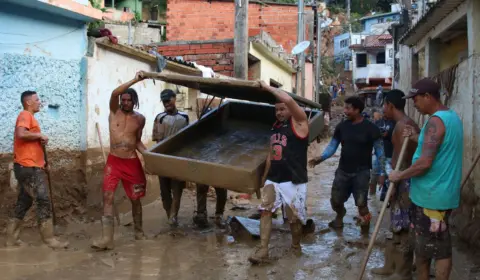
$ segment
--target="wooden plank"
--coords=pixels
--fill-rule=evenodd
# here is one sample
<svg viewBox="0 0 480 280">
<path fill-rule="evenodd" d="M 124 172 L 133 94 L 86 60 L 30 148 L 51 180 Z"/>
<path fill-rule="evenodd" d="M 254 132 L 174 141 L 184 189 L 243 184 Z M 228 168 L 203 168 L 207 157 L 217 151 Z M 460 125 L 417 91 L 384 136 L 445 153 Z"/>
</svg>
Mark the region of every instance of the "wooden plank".
<svg viewBox="0 0 480 280">
<path fill-rule="evenodd" d="M 262 89 L 258 81 L 254 81 L 231 79 L 205 78 L 178 74 L 166 73 L 146 72 L 145 77 L 153 79 L 161 80 L 168 83 L 175 84 L 200 90 L 201 92 L 222 98 L 229 98 L 271 104 L 275 104 L 276 98 L 270 93 Z M 295 101 L 301 105 L 317 109 L 321 109 L 321 105 L 317 103 L 300 96 L 287 92 Z"/>
</svg>

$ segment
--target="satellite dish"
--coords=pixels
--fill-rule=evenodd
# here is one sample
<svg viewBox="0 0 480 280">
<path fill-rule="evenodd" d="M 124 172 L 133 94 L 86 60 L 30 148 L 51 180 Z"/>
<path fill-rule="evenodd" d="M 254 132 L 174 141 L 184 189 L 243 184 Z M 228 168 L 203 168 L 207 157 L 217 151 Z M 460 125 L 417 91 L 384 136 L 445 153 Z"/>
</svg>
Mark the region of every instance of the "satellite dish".
<svg viewBox="0 0 480 280">
<path fill-rule="evenodd" d="M 305 51 L 310 45 L 310 41 L 303 41 L 298 44 L 292 49 L 292 53 L 293 55 L 297 55 Z"/>
</svg>

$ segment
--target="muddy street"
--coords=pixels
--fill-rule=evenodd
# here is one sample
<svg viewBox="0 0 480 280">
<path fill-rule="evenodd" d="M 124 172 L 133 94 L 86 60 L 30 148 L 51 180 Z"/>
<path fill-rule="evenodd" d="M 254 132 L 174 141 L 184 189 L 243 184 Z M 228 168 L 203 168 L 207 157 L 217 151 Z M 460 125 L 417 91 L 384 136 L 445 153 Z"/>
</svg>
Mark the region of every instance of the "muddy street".
<svg viewBox="0 0 480 280">
<path fill-rule="evenodd" d="M 327 224 L 334 216 L 329 200 L 332 181 L 339 157 L 337 152 L 336 156 L 309 171 L 308 198 L 308 213 L 317 225 L 316 234 L 302 243 L 303 254 L 300 258 L 289 254 L 290 235 L 287 231 L 288 226 L 279 225 L 272 235 L 270 246 L 271 256 L 275 259 L 270 265 L 260 266 L 251 266 L 247 259 L 259 242 L 243 236 L 234 236 L 235 241 L 231 243 L 228 232 L 212 228 L 200 231 L 191 226 L 195 208 L 195 193 L 187 189 L 182 199 L 182 206 L 179 216 L 180 227 L 176 235 L 170 235 L 166 218 L 159 199 L 144 207 L 144 229 L 150 239 L 145 241 L 134 241 L 130 214 L 122 215 L 122 226 L 115 228 L 115 250 L 108 252 L 95 252 L 89 248 L 91 240 L 101 234 L 100 223 L 72 224 L 61 230 L 63 238 L 67 238 L 71 244 L 70 249 L 63 251 L 54 251 L 42 245 L 37 232 L 32 230 L 22 231 L 22 239 L 30 244 L 26 247 L 17 249 L 0 248 L 0 265 L 2 273 L 0 279 L 12 280 L 29 279 L 42 280 L 53 279 L 96 280 L 106 279 L 131 280 L 168 279 L 344 279 L 356 279 L 362 258 L 368 244 L 368 238 L 361 235 L 353 219 L 357 212 L 352 198 L 346 203 L 347 213 L 344 230 L 338 232 L 328 228 Z M 455 266 L 451 279 L 480 279 L 480 272 L 477 266 L 471 262 L 473 257 L 455 248 L 454 262 Z M 385 225 L 380 233 L 368 265 L 365 279 L 384 279 L 380 277 L 373 277 L 368 271 L 373 266 L 381 265 L 383 260 L 383 247 L 386 231 Z M 246 210 L 232 210 L 235 200 L 229 200 L 226 215 L 246 217 L 255 212 L 255 208 L 259 202 L 255 197 L 250 204 L 245 205 Z M 368 201 L 373 214 L 377 216 L 381 205 L 377 197 Z M 208 200 L 209 214 L 213 215 L 215 202 L 213 195 Z M 320 153 L 326 143 L 322 143 L 315 148 L 311 149 L 310 153 Z M 282 223 L 280 214 L 276 222 Z M 4 244 L 4 234 L 0 241 Z M 372 223 L 370 232 L 374 229 Z"/>
</svg>

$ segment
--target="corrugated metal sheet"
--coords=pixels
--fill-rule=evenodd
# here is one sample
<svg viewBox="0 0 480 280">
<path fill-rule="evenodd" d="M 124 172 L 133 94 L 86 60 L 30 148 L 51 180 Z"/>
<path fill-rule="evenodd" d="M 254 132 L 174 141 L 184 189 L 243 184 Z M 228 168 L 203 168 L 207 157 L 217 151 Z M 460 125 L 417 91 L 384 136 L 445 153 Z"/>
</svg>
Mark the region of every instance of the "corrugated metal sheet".
<svg viewBox="0 0 480 280">
<path fill-rule="evenodd" d="M 440 0 L 437 4 L 428 11 L 417 23 L 417 24 L 408 29 L 404 35 L 399 40 L 400 44 L 408 45 L 410 46 L 414 45 L 421 39 L 426 36 L 429 31 L 436 26 L 449 14 L 456 8 L 466 0 Z"/>
</svg>

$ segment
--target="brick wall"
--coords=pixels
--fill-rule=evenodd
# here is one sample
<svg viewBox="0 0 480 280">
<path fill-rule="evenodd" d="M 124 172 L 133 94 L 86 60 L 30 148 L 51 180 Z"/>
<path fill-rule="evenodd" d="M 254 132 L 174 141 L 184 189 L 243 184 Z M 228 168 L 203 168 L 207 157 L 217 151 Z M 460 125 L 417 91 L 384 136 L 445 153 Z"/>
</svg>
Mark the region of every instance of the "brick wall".
<svg viewBox="0 0 480 280">
<path fill-rule="evenodd" d="M 193 40 L 230 39 L 234 37 L 234 0 L 221 2 L 217 1 L 208 2 L 205 0 L 167 0 L 167 41 Z M 277 4 L 268 3 L 268 5 L 261 5 L 254 2 L 250 2 L 249 7 L 249 33 L 262 29 L 270 34 L 276 42 L 283 46 L 289 53 L 296 44 L 297 32 L 297 8 L 295 5 Z M 306 11 L 310 10 L 310 7 L 305 7 Z"/>
<path fill-rule="evenodd" d="M 220 41 L 222 42 L 186 42 L 173 44 L 161 45 L 157 47 L 157 51 L 164 56 L 169 56 L 173 57 L 178 56 L 182 56 L 184 60 L 196 62 L 197 64 L 212 68 L 216 73 L 228 76 L 233 76 L 233 60 L 234 54 L 233 39 L 228 42 Z"/>
</svg>

